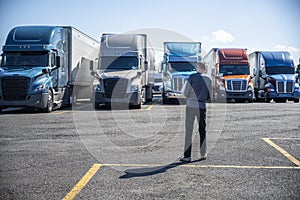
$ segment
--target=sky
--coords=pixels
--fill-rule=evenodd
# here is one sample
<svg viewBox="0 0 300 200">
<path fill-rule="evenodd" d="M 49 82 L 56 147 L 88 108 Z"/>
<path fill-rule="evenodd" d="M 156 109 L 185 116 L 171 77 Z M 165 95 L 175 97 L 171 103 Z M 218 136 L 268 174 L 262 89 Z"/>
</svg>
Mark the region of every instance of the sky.
<svg viewBox="0 0 300 200">
<path fill-rule="evenodd" d="M 272 51 L 285 50 L 291 53 L 296 66 L 299 62 L 300 54 L 300 0 L 294 0 L 216 0 L 211 1 L 207 0 L 132 0 L 53 0 L 49 1 L 43 0 L 0 0 L 0 45 L 3 46 L 8 32 L 14 27 L 20 25 L 62 25 L 73 26 L 95 39 L 99 40 L 102 33 L 121 33 L 136 30 L 152 30 L 156 31 L 158 35 L 162 32 L 161 37 L 168 41 L 174 37 L 168 38 L 168 35 L 173 35 L 184 36 L 194 41 L 201 42 L 203 55 L 212 48 L 217 47 L 222 47 L 247 48 L 249 53 L 260 50 Z M 158 30 L 166 30 L 161 32 Z"/>
</svg>

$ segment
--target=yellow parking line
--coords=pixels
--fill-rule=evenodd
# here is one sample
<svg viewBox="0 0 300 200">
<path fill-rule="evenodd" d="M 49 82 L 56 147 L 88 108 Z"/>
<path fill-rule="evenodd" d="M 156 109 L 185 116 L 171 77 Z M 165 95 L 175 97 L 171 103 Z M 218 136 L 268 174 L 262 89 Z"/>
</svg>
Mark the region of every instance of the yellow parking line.
<svg viewBox="0 0 300 200">
<path fill-rule="evenodd" d="M 300 138 L 268 138 L 271 140 L 300 140 Z"/>
<path fill-rule="evenodd" d="M 287 169 L 300 170 L 300 166 L 250 166 L 230 165 L 209 165 L 189 164 L 171 164 L 167 165 L 155 164 L 94 164 L 84 176 L 62 200 L 71 200 L 75 198 L 85 186 L 101 167 L 105 166 L 110 167 L 159 167 L 176 166 L 186 168 L 226 168 L 245 169 Z"/>
<path fill-rule="evenodd" d="M 268 138 L 261 138 L 270 145 L 272 146 L 286 157 L 296 165 L 299 167 L 300 167 L 300 161 L 298 160 L 283 149 L 277 145 Z"/>
<path fill-rule="evenodd" d="M 156 102 L 152 104 L 151 104 L 148 108 L 144 109 L 148 111 L 151 110 L 154 105 L 160 103 L 161 101 L 161 99 Z"/>
<path fill-rule="evenodd" d="M 153 105 L 153 104 L 149 106 L 146 110 L 148 110 L 148 111 L 152 109 Z"/>
<path fill-rule="evenodd" d="M 73 188 L 63 199 L 64 200 L 70 200 L 74 199 L 77 195 L 85 186 L 89 181 L 95 174 L 103 165 L 101 164 L 94 164 L 89 170 L 83 177 Z"/>
<path fill-rule="evenodd" d="M 73 111 L 67 110 L 63 111 L 60 111 L 54 112 L 52 113 L 57 115 L 71 112 Z"/>
</svg>

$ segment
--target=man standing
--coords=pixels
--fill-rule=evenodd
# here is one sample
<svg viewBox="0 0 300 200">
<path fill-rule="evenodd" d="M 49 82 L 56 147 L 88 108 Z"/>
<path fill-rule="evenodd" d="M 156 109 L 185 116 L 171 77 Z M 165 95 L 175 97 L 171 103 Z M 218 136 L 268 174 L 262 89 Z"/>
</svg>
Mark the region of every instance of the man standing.
<svg viewBox="0 0 300 200">
<path fill-rule="evenodd" d="M 198 123 L 199 127 L 200 141 L 200 160 L 203 160 L 207 158 L 206 149 L 206 102 L 211 102 L 211 97 L 210 95 L 212 87 L 211 79 L 205 74 L 207 70 L 205 64 L 201 62 L 202 63 L 197 63 L 196 67 L 197 73 L 192 75 L 188 78 L 187 83 L 184 90 L 184 94 L 187 98 L 186 107 L 186 112 L 185 129 L 186 133 L 185 137 L 184 156 L 180 161 L 185 162 L 191 162 L 192 137 L 194 122 L 196 116 Z"/>
</svg>

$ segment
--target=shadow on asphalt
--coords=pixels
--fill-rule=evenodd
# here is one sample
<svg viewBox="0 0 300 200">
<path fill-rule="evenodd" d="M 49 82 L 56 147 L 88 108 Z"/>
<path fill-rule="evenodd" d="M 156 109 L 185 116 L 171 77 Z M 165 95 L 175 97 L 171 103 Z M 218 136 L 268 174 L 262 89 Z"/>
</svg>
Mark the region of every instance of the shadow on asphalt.
<svg viewBox="0 0 300 200">
<path fill-rule="evenodd" d="M 180 162 L 180 161 L 168 164 L 168 165 L 163 166 L 159 166 L 143 168 L 139 168 L 124 170 L 125 174 L 119 177 L 121 179 L 133 178 L 138 177 L 143 177 L 150 176 L 166 172 L 167 170 L 180 166 L 188 164 L 195 163 L 201 161 L 203 161 L 203 159 L 197 159 L 199 160 L 194 160 L 191 162 Z"/>
</svg>

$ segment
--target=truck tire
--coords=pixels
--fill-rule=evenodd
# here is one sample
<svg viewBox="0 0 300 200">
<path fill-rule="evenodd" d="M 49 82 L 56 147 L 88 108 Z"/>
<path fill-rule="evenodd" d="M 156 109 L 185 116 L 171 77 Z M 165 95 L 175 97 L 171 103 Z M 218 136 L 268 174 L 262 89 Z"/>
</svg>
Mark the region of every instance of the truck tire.
<svg viewBox="0 0 300 200">
<path fill-rule="evenodd" d="M 153 91 L 152 87 L 146 87 L 146 102 L 152 102 L 153 95 Z"/>
<path fill-rule="evenodd" d="M 43 112 L 48 113 L 52 112 L 53 108 L 53 94 L 51 90 L 49 90 L 48 95 L 46 108 L 43 109 Z"/>
<path fill-rule="evenodd" d="M 266 103 L 270 103 L 271 99 L 267 98 L 265 100 Z"/>
<path fill-rule="evenodd" d="M 145 104 L 147 100 L 147 96 L 146 98 L 147 93 L 147 89 L 144 87 L 143 89 L 142 87 L 141 96 L 141 103 Z"/>
<path fill-rule="evenodd" d="M 299 103 L 299 99 L 294 99 L 294 103 Z M 0 110 L 0 112 L 1 112 L 1 111 Z"/>
</svg>

